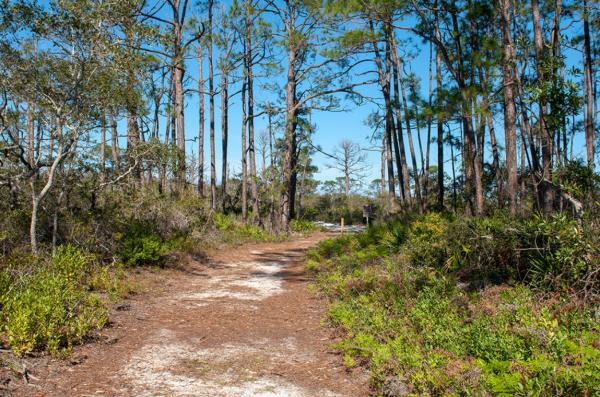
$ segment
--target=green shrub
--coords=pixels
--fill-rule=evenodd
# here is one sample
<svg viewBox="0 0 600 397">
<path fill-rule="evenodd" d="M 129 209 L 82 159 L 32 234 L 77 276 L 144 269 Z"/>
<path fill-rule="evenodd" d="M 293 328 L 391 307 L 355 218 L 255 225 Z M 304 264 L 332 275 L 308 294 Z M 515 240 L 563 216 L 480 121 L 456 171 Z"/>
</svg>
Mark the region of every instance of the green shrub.
<svg viewBox="0 0 600 397">
<path fill-rule="evenodd" d="M 563 217 L 520 219 L 499 213 L 491 217 L 453 220 L 434 214 L 408 219 L 386 226 L 381 225 L 361 234 L 324 241 L 309 254 L 307 266 L 316 272 L 315 284 L 332 301 L 328 315 L 331 324 L 341 330 L 343 339 L 334 346 L 342 352 L 346 366 L 366 365 L 370 370 L 373 387 L 380 392 L 390 379 L 397 379 L 406 384 L 413 395 L 513 395 L 524 396 L 575 395 L 600 395 L 600 323 L 595 305 L 573 305 L 569 295 L 546 294 L 548 290 L 570 292 L 583 280 L 589 281 L 598 257 L 596 239 L 589 228 Z"/>
<path fill-rule="evenodd" d="M 538 287 L 560 291 L 571 289 L 590 289 L 599 286 L 599 276 L 593 274 L 593 267 L 600 257 L 597 232 L 561 214 L 548 217 L 538 215 L 528 219 L 513 218 L 501 213 L 491 217 L 458 220 L 451 223 L 446 238 L 450 255 L 447 262 L 452 264 L 452 268 L 479 284 L 492 283 L 499 283 L 512 280 L 529 282 Z"/>
<path fill-rule="evenodd" d="M 307 220 L 298 219 L 294 219 L 290 221 L 290 227 L 293 232 L 297 233 L 308 234 L 313 232 L 317 230 L 317 228 L 314 222 Z"/>
<path fill-rule="evenodd" d="M 123 236 L 116 236 L 120 243 L 119 252 L 119 256 L 125 264 L 131 266 L 143 264 L 155 263 L 159 261 L 166 252 L 166 248 L 159 236 L 148 226 L 137 223 L 132 223 L 127 229 Z"/>
<path fill-rule="evenodd" d="M 92 270 L 92 274 L 89 280 L 89 289 L 92 291 L 105 292 L 108 296 L 111 302 L 115 302 L 135 291 L 135 285 L 131 284 L 127 281 L 124 265 L 120 263 L 102 266 L 97 266 Z"/>
<path fill-rule="evenodd" d="M 405 248 L 412 264 L 418 266 L 430 266 L 439 267 L 443 266 L 447 258 L 447 247 L 448 221 L 441 215 L 437 213 L 430 213 L 421 218 L 416 219 L 410 226 L 408 237 Z"/>
<path fill-rule="evenodd" d="M 3 330 L 10 346 L 18 356 L 32 351 L 45 349 L 54 354 L 58 354 L 69 350 L 73 344 L 80 342 L 91 330 L 103 327 L 107 320 L 107 311 L 98 298 L 86 290 L 86 283 L 91 257 L 72 247 L 59 248 L 47 266 L 36 262 L 36 269 L 29 273 L 21 274 L 18 279 L 11 280 L 11 290 L 2 296 Z"/>
<path fill-rule="evenodd" d="M 233 229 L 235 225 L 235 219 L 230 215 L 225 214 L 221 213 L 215 213 L 214 218 L 214 222 L 217 229 L 221 231 L 228 231 Z"/>
</svg>

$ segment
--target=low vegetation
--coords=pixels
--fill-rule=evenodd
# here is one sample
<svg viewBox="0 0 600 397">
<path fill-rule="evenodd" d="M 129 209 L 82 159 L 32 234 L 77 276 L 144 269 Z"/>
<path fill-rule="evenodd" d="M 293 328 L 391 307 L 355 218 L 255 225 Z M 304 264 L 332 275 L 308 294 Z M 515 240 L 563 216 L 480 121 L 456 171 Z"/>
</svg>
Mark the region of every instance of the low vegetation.
<svg viewBox="0 0 600 397">
<path fill-rule="evenodd" d="M 208 249 L 251 241 L 272 241 L 276 237 L 259 227 L 241 222 L 236 216 L 214 213 L 204 208 L 203 201 L 191 194 L 177 197 L 162 196 L 144 192 L 139 195 L 132 193 L 126 201 L 122 195 L 105 194 L 100 197 L 94 210 L 87 210 L 83 200 L 72 202 L 73 207 L 59 226 L 60 239 L 52 255 L 52 233 L 41 235 L 39 248 L 44 255 L 34 255 L 28 252 L 25 229 L 27 224 L 19 224 L 14 211 L 6 222 L 11 224 L 12 233 L 0 237 L 3 247 L 0 257 L 0 344 L 10 348 L 16 355 L 21 356 L 38 351 L 46 351 L 56 356 L 67 356 L 73 346 L 85 340 L 91 333 L 102 328 L 108 320 L 108 306 L 136 290 L 127 280 L 127 268 L 143 266 L 164 266 L 175 252 L 200 253 Z"/>
<path fill-rule="evenodd" d="M 336 345 L 348 367 L 363 365 L 369 368 L 374 389 L 382 396 L 427 395 L 489 395 L 591 396 L 600 394 L 600 315 L 598 308 L 600 246 L 598 242 L 598 224 L 594 222 L 576 222 L 561 215 L 523 219 L 500 214 L 488 218 L 460 219 L 433 213 L 425 216 L 408 217 L 388 225 L 373 227 L 366 232 L 322 242 L 309 256 L 307 267 L 316 274 L 316 285 L 331 301 L 328 321 L 341 332 L 341 340 Z"/>
<path fill-rule="evenodd" d="M 21 355 L 37 350 L 46 350 L 54 354 L 67 353 L 74 344 L 80 342 L 91 330 L 103 328 L 108 318 L 106 307 L 98 295 L 92 292 L 93 257 L 73 247 L 68 246 L 60 248 L 47 264 L 31 257 L 8 258 L 7 264 L 0 273 L 0 299 L 3 337 L 17 355 Z"/>
</svg>

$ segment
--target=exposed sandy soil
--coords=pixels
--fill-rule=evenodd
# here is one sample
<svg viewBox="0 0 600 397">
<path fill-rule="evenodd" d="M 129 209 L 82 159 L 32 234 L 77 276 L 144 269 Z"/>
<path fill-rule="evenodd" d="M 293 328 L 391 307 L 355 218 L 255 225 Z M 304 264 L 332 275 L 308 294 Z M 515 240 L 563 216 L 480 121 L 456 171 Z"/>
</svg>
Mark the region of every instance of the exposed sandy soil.
<svg viewBox="0 0 600 397">
<path fill-rule="evenodd" d="M 249 245 L 215 252 L 209 260 L 189 260 L 182 269 L 159 272 L 161 280 L 155 281 L 153 291 L 135 296 L 115 308 L 111 316 L 112 326 L 103 331 L 95 341 L 77 348 L 68 360 L 52 360 L 46 357 L 30 360 L 28 366 L 33 376 L 28 384 L 11 382 L 9 395 L 20 396 L 198 396 L 231 397 L 235 396 L 288 397 L 368 396 L 367 376 L 361 372 L 347 373 L 339 356 L 331 350 L 332 334 L 323 324 L 325 302 L 307 290 L 308 281 L 303 271 L 302 260 L 306 249 L 325 236 L 315 235 L 310 237 L 299 237 L 287 242 Z"/>
</svg>

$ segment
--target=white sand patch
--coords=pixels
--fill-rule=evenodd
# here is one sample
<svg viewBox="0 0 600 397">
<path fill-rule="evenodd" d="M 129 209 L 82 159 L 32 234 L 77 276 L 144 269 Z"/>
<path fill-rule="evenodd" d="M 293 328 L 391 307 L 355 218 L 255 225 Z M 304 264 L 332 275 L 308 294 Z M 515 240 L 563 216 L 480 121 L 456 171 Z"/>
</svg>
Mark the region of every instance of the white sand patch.
<svg viewBox="0 0 600 397">
<path fill-rule="evenodd" d="M 282 270 L 284 266 L 281 262 L 241 262 L 231 266 L 241 270 L 240 274 L 235 274 L 227 276 L 214 277 L 203 281 L 203 285 L 199 286 L 204 291 L 184 293 L 177 295 L 176 299 L 182 301 L 192 301 L 189 305 L 202 306 L 208 305 L 212 301 L 220 299 L 231 299 L 253 301 L 262 300 L 272 296 L 283 292 L 282 283 L 282 278 L 279 274 Z"/>
<path fill-rule="evenodd" d="M 173 396 L 218 397 L 281 397 L 340 396 L 327 390 L 309 391 L 284 379 L 270 376 L 258 376 L 250 369 L 236 368 L 236 363 L 245 358 L 262 359 L 273 362 L 292 359 L 297 348 L 294 338 L 286 338 L 280 344 L 263 338 L 254 345 L 238 345 L 228 344 L 213 348 L 205 349 L 197 348 L 190 344 L 175 343 L 173 334 L 168 330 L 151 337 L 152 343 L 144 347 L 131 357 L 130 361 L 120 373 L 129 381 L 125 386 L 132 395 L 143 397 Z"/>
</svg>

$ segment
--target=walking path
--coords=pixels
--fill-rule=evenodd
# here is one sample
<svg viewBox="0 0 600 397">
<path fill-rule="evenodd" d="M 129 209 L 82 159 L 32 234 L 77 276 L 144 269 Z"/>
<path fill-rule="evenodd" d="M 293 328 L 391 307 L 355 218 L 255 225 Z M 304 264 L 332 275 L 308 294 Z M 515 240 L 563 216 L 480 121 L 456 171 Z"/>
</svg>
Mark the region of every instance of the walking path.
<svg viewBox="0 0 600 397">
<path fill-rule="evenodd" d="M 227 249 L 217 253 L 208 261 L 193 261 L 182 271 L 172 272 L 164 280 L 162 291 L 139 295 L 119 306 L 112 317 L 114 325 L 105 331 L 102 340 L 78 348 L 67 362 L 53 360 L 32 369 L 33 381 L 17 389 L 16 396 L 123 396 L 156 397 L 192 396 L 229 397 L 237 396 L 282 397 L 317 397 L 338 396 L 355 397 L 368 395 L 366 375 L 348 373 L 343 366 L 341 358 L 331 350 L 331 331 L 322 326 L 325 303 L 308 290 L 302 262 L 306 249 L 316 244 L 323 234 L 280 243 L 259 244 Z"/>
</svg>

